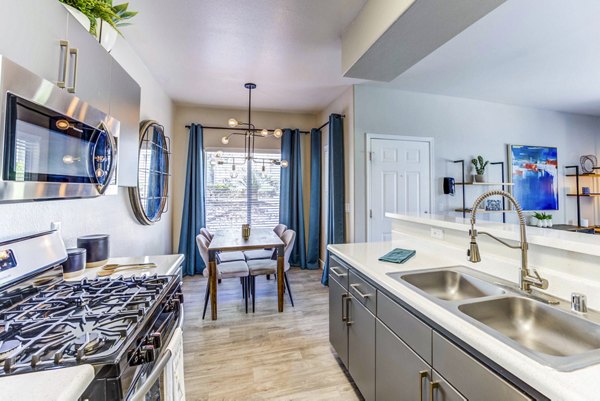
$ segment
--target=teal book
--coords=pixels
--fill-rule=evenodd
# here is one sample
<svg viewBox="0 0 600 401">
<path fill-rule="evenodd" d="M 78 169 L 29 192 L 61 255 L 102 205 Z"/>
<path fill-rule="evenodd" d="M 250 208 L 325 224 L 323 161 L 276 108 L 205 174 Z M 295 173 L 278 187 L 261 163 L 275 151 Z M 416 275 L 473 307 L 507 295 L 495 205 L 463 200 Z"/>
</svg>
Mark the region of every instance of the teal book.
<svg viewBox="0 0 600 401">
<path fill-rule="evenodd" d="M 381 261 L 395 263 L 403 263 L 405 262 L 416 254 L 416 250 L 412 250 L 396 248 L 385 255 L 379 258 L 378 260 Z"/>
</svg>

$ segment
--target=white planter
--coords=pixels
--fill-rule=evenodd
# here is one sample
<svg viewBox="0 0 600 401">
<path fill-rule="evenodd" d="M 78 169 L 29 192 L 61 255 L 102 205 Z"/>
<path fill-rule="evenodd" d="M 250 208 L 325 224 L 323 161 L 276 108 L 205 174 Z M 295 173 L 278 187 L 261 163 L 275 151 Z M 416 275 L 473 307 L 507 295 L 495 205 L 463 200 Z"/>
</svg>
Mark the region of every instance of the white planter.
<svg viewBox="0 0 600 401">
<path fill-rule="evenodd" d="M 543 220 L 539 220 L 538 218 L 537 223 L 537 227 L 542 228 L 544 227 Z"/>
<path fill-rule="evenodd" d="M 114 28 L 104 21 L 98 20 L 97 29 L 97 36 L 100 43 L 109 53 L 112 50 L 117 41 L 118 33 Z"/>
<path fill-rule="evenodd" d="M 89 32 L 91 24 L 89 18 L 84 14 L 80 11 L 73 7 L 69 5 L 62 3 L 62 4 L 83 27 Z"/>
<path fill-rule="evenodd" d="M 548 219 L 550 220 L 547 220 L 547 227 L 549 228 L 553 227 L 553 224 L 552 219 Z"/>
</svg>

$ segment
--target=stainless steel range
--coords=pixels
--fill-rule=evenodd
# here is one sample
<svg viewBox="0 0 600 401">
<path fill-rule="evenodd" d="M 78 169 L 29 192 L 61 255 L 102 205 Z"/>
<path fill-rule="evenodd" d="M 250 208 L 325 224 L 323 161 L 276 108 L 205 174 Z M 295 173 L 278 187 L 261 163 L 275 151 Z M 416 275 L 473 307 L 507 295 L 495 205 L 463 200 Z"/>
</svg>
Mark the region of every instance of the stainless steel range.
<svg viewBox="0 0 600 401">
<path fill-rule="evenodd" d="M 89 279 L 73 282 L 63 281 L 61 264 L 66 258 L 63 243 L 56 231 L 0 243 L 0 363 L 0 384 L 3 376 L 28 373 L 82 364 L 92 364 L 97 375 L 83 395 L 81 399 L 98 400 L 162 400 L 171 398 L 165 396 L 165 384 L 161 376 L 173 352 L 166 346 L 183 322 L 182 297 L 179 277 L 150 275 L 140 277 Z"/>
</svg>

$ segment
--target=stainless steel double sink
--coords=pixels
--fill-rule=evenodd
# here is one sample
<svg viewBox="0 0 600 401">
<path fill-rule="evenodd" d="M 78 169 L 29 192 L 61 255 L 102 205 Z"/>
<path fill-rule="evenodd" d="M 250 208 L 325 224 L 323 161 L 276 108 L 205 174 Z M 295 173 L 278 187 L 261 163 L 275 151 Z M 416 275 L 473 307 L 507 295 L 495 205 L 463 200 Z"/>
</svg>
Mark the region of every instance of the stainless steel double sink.
<svg viewBox="0 0 600 401">
<path fill-rule="evenodd" d="M 511 283 L 464 266 L 456 266 L 444 268 L 416 271 L 387 273 L 390 277 L 405 285 L 506 344 L 539 362 L 561 371 L 571 371 L 595 364 L 600 363 L 600 313 L 593 311 L 582 314 L 570 311 L 570 303 L 563 301 L 557 305 L 550 305 L 521 291 Z"/>
</svg>

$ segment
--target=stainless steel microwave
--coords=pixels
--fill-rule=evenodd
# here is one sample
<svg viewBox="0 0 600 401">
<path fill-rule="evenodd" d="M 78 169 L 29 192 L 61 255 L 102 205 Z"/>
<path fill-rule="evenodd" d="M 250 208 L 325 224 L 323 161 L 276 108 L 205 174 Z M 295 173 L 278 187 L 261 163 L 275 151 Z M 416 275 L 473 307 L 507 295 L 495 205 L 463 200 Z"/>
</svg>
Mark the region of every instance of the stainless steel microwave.
<svg viewBox="0 0 600 401">
<path fill-rule="evenodd" d="M 0 56 L 0 185 L 0 202 L 11 202 L 93 197 L 103 194 L 114 181 L 117 159 L 116 138 L 119 134 L 119 121 L 44 79 L 4 57 Z"/>
</svg>

